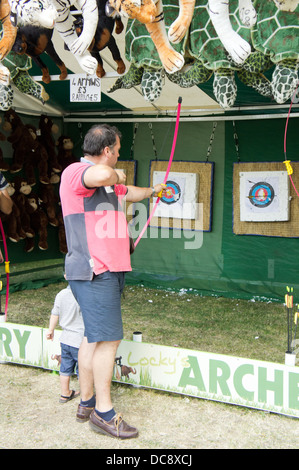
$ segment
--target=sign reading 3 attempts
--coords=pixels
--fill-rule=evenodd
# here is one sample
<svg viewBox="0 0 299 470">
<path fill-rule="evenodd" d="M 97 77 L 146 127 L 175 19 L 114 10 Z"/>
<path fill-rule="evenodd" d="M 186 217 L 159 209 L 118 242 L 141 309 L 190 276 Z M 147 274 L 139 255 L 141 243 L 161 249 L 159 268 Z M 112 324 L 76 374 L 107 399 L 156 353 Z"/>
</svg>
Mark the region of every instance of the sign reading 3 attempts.
<svg viewBox="0 0 299 470">
<path fill-rule="evenodd" d="M 70 79 L 70 102 L 101 102 L 101 82 L 100 78 L 95 75 L 79 74 L 73 74 Z"/>
</svg>

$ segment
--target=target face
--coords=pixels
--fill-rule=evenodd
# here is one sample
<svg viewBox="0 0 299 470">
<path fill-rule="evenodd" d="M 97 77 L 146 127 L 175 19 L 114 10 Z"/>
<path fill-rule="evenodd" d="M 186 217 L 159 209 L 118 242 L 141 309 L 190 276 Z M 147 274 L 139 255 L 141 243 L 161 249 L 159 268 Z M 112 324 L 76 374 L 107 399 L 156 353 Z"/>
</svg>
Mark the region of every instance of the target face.
<svg viewBox="0 0 299 470">
<path fill-rule="evenodd" d="M 166 195 L 161 198 L 161 202 L 162 202 L 169 205 L 178 202 L 181 197 L 181 189 L 178 183 L 177 182 L 168 180 L 170 181 L 166 181 Z"/>
<path fill-rule="evenodd" d="M 177 219 L 192 219 L 197 220 L 199 214 L 197 200 L 198 202 L 199 180 L 198 174 L 194 173 L 173 172 L 169 172 L 168 179 L 166 182 L 166 192 L 160 200 L 155 213 L 157 217 L 161 217 Z M 166 172 L 160 171 L 153 171 L 153 186 L 162 182 Z M 153 202 L 156 202 L 155 197 Z"/>
<path fill-rule="evenodd" d="M 249 200 L 251 204 L 257 207 L 262 208 L 268 207 L 273 201 L 275 196 L 275 194 L 274 189 L 270 183 L 264 182 L 258 182 L 250 189 L 249 196 Z"/>
<path fill-rule="evenodd" d="M 289 179 L 286 171 L 257 171 L 255 172 L 240 172 L 240 221 L 264 222 L 289 221 Z"/>
</svg>

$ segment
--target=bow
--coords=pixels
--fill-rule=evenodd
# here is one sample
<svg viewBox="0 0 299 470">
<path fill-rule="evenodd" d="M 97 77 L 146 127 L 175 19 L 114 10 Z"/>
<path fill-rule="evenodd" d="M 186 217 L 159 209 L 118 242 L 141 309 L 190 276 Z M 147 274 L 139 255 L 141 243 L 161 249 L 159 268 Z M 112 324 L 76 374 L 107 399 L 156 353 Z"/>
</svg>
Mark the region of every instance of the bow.
<svg viewBox="0 0 299 470">
<path fill-rule="evenodd" d="M 8 305 L 9 293 L 9 266 L 8 253 L 6 239 L 1 218 L 0 219 L 0 229 L 3 241 L 5 256 L 5 270 L 7 282 L 6 285 L 6 293 L 5 312 L 5 320 L 6 322 Z"/>
<path fill-rule="evenodd" d="M 292 168 L 290 160 L 287 160 L 286 153 L 286 143 L 287 131 L 288 123 L 291 111 L 291 110 L 296 94 L 299 84 L 299 82 L 298 81 L 296 88 L 292 97 L 290 107 L 289 109 L 285 127 L 284 140 L 284 153 L 285 157 L 284 164 L 286 165 L 286 169 L 293 187 L 298 197 L 299 197 L 299 194 L 296 188 L 292 178 L 293 168 Z"/>
<path fill-rule="evenodd" d="M 170 170 L 174 154 L 176 143 L 178 132 L 180 113 L 182 99 L 180 96 L 178 100 L 178 105 L 176 123 L 172 147 L 169 161 L 165 176 L 163 182 L 163 186 L 166 183 Z M 158 196 L 152 211 L 146 223 L 135 242 L 134 245 L 135 249 L 139 242 L 148 226 L 155 212 L 161 197 L 159 194 Z"/>
</svg>

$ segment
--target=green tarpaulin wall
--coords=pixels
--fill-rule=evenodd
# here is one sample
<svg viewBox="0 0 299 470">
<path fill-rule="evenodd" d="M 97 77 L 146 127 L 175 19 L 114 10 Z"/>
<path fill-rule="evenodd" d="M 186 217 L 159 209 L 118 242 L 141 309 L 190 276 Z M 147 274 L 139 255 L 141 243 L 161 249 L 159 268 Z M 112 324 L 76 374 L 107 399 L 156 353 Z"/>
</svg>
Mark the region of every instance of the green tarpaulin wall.
<svg viewBox="0 0 299 470">
<path fill-rule="evenodd" d="M 185 249 L 186 236 L 178 236 L 177 230 L 158 229 L 154 239 L 144 235 L 132 257 L 133 272 L 127 275 L 128 283 L 137 282 L 156 287 L 176 289 L 193 289 L 207 295 L 221 295 L 246 298 L 284 299 L 286 285 L 293 285 L 295 300 L 299 285 L 298 263 L 299 255 L 299 240 L 295 238 L 247 235 L 237 235 L 233 233 L 233 167 L 235 162 L 282 162 L 284 158 L 284 136 L 286 121 L 286 114 L 280 119 L 257 119 L 235 120 L 235 128 L 232 121 L 218 121 L 209 161 L 214 163 L 211 215 L 211 231 L 204 232 L 201 246 L 196 249 Z M 152 122 L 152 128 L 145 122 L 139 122 L 133 149 L 134 122 L 108 122 L 117 125 L 123 135 L 120 160 L 137 159 L 136 185 L 148 187 L 151 160 L 168 160 L 171 152 L 175 122 Z M 32 253 L 24 253 L 24 241 L 15 244 L 8 241 L 9 258 L 11 263 L 11 290 L 31 287 L 62 279 L 64 258 L 58 249 L 57 228 L 49 227 L 49 249 L 43 252 L 36 247 Z M 213 121 L 181 121 L 173 161 L 205 162 L 213 125 Z M 57 118 L 61 133 L 71 136 L 75 144 L 74 154 L 79 158 L 81 153 L 82 137 L 92 124 L 83 122 L 80 128 L 77 123 L 64 123 Z M 287 135 L 287 159 L 298 161 L 299 118 L 290 118 Z M 9 144 L 4 141 L 4 149 L 9 155 Z M 235 132 L 238 138 L 238 154 L 236 150 Z M 26 118 L 33 121 L 38 118 Z"/>
</svg>

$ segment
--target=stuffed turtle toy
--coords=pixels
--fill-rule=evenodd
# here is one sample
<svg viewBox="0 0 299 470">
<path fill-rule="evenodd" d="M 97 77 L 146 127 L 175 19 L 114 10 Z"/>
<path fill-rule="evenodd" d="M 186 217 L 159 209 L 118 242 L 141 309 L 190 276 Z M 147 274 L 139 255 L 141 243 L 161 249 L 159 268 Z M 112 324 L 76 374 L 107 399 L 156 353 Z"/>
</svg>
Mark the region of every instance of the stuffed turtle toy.
<svg viewBox="0 0 299 470">
<path fill-rule="evenodd" d="M 11 84 L 12 82 L 18 90 L 22 93 L 30 95 L 38 99 L 43 103 L 49 99 L 49 96 L 42 85 L 37 82 L 30 76 L 29 71 L 32 66 L 32 62 L 31 58 L 25 55 L 21 56 L 12 51 L 7 54 L 7 55 L 2 61 L 0 65 L 1 72 L 0 73 L 0 110 L 5 111 L 11 108 L 13 100 L 13 90 Z"/>
<path fill-rule="evenodd" d="M 136 19 L 129 18 L 127 24 L 125 36 L 125 52 L 126 58 L 131 64 L 127 73 L 117 79 L 115 83 L 108 91 L 108 94 L 120 88 L 130 88 L 134 86 L 141 85 L 141 90 L 145 100 L 152 102 L 156 101 L 159 97 L 162 91 L 165 72 L 160 56 L 148 30 L 147 27 Z M 166 33 L 178 15 L 179 5 L 170 5 L 163 4 Z M 181 56 L 183 57 L 187 36 L 180 41 L 173 45 L 173 49 Z"/>
<path fill-rule="evenodd" d="M 234 104 L 237 93 L 237 86 L 235 80 L 236 71 L 241 81 L 254 88 L 264 96 L 271 96 L 271 89 L 269 80 L 262 73 L 273 65 L 271 60 L 262 53 L 252 53 L 241 66 L 234 63 L 223 46 L 216 32 L 210 17 L 207 5 L 198 0 L 195 4 L 193 18 L 191 22 L 188 36 L 187 36 L 173 47 L 184 56 L 185 64 L 182 69 L 170 74 L 165 71 L 150 36 L 145 27 L 136 20 L 128 20 L 125 39 L 126 47 L 126 57 L 131 63 L 129 70 L 125 75 L 117 79 L 115 83 L 107 92 L 112 92 L 120 88 L 128 88 L 139 85 L 146 100 L 153 102 L 160 96 L 163 86 L 164 76 L 181 87 L 190 87 L 206 82 L 214 73 L 214 93 L 217 101 L 223 108 L 229 108 Z M 251 41 L 251 32 L 250 27 L 243 24 L 239 16 L 239 2 L 235 0 L 230 0 L 230 21 L 235 31 L 247 41 Z M 178 1 L 169 2 L 165 1 L 163 5 L 166 29 L 168 31 L 174 20 L 178 16 L 179 8 Z"/>
<path fill-rule="evenodd" d="M 271 87 L 274 99 L 278 104 L 283 103 L 290 99 L 295 91 L 298 83 L 299 53 L 299 4 L 298 0 L 279 0 L 264 1 L 258 0 L 254 3 L 257 14 L 257 20 L 255 25 L 252 30 L 252 42 L 254 49 L 261 52 L 273 62 L 275 66 L 272 76 Z"/>
</svg>

